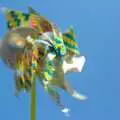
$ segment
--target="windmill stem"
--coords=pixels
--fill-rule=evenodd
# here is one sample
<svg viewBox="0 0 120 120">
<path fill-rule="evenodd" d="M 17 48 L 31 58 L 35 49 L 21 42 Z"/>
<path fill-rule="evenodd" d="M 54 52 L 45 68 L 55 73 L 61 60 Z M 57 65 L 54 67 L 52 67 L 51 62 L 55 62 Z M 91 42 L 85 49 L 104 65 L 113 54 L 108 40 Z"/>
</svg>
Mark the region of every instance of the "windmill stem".
<svg viewBox="0 0 120 120">
<path fill-rule="evenodd" d="M 34 80 L 32 85 L 31 98 L 31 116 L 30 114 L 31 120 L 36 120 L 36 80 Z"/>
</svg>

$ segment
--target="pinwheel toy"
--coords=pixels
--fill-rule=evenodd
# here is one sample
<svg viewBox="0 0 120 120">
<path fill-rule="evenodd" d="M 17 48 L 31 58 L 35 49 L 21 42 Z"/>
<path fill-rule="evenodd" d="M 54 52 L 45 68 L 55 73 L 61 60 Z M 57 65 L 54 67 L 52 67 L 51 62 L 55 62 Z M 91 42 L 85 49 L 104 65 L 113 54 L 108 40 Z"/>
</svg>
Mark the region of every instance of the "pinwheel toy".
<svg viewBox="0 0 120 120">
<path fill-rule="evenodd" d="M 1 8 L 1 9 L 4 13 L 6 17 L 8 30 L 5 35 L 3 39 L 3 40 L 0 41 L 0 56 L 4 63 L 14 71 L 14 75 L 16 88 L 16 95 L 18 95 L 21 91 L 25 90 L 25 91 L 30 93 L 31 95 L 31 120 L 36 120 L 36 111 L 35 113 L 36 105 L 36 79 L 40 81 L 40 83 L 48 94 L 49 94 L 61 110 L 63 112 L 67 115 L 69 115 L 69 109 L 65 107 L 62 103 L 60 99 L 60 96 L 58 91 L 57 88 L 61 88 L 67 92 L 73 97 L 79 100 L 85 100 L 87 97 L 81 94 L 80 94 L 69 85 L 68 81 L 66 81 L 64 77 L 66 73 L 77 72 L 81 72 L 83 68 L 85 61 L 85 57 L 80 55 L 80 54 L 77 42 L 75 40 L 76 37 L 72 27 L 69 28 L 67 32 L 63 33 L 62 33 L 56 25 L 51 22 L 50 22 L 43 17 L 39 15 L 36 11 L 29 7 L 29 13 L 24 13 L 20 11 L 16 11 L 5 8 Z"/>
</svg>

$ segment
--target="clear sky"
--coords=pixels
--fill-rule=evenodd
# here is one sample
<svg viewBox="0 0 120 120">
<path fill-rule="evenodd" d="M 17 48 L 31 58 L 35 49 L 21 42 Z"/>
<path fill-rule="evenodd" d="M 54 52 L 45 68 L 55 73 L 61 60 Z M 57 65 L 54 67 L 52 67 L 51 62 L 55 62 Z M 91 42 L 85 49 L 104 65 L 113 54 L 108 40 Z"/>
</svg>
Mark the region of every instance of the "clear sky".
<svg viewBox="0 0 120 120">
<path fill-rule="evenodd" d="M 60 27 L 63 32 L 66 30 L 69 25 L 73 25 L 74 28 L 77 34 L 77 40 L 80 47 L 81 56 L 82 55 L 86 56 L 87 61 L 85 65 L 83 73 L 76 73 L 65 77 L 71 82 L 71 83 L 74 88 L 83 93 L 87 95 L 89 99 L 86 101 L 77 101 L 67 94 L 61 91 L 62 100 L 66 106 L 68 106 L 71 110 L 71 116 L 68 118 L 63 115 L 49 97 L 44 91 L 40 84 L 38 82 L 37 89 L 37 120 L 120 120 L 120 60 L 120 56 L 119 52 L 120 48 L 120 0 L 58 0 L 0 0 L 0 6 L 3 6 L 17 10 L 21 10 L 27 13 L 27 7 L 31 6 L 40 12 L 44 16 L 48 19 L 56 23 Z M 4 65 L 2 61 L 0 61 L 0 120 L 30 120 L 29 114 L 30 102 L 29 96 L 25 93 L 21 93 L 17 99 L 14 95 L 15 88 L 14 85 L 13 72 Z M 2 39 L 7 29 L 6 28 L 5 19 L 3 14 L 0 14 L 0 35 Z"/>
</svg>

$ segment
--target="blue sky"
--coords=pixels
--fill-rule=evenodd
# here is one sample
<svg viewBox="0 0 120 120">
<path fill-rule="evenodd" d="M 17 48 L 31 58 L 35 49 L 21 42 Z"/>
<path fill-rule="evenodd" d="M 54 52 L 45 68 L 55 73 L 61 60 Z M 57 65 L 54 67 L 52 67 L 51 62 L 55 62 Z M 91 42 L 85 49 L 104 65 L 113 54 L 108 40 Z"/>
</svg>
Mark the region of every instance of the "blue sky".
<svg viewBox="0 0 120 120">
<path fill-rule="evenodd" d="M 87 61 L 82 73 L 77 73 L 67 76 L 66 77 L 77 90 L 87 95 L 89 99 L 86 101 L 77 101 L 67 94 L 61 91 L 62 100 L 66 106 L 68 106 L 71 110 L 71 116 L 68 118 L 63 115 L 42 88 L 38 83 L 37 88 L 37 120 L 99 120 L 120 120 L 120 84 L 120 56 L 119 52 L 120 48 L 120 1 L 118 0 L 64 0 L 0 0 L 0 6 L 3 6 L 17 10 L 21 10 L 27 13 L 27 7 L 31 6 L 40 12 L 44 16 L 48 19 L 56 23 L 60 27 L 63 32 L 66 30 L 69 25 L 73 25 L 74 28 L 77 34 L 77 41 L 80 47 L 81 56 L 82 55 L 86 56 Z M 0 120 L 29 120 L 29 107 L 30 101 L 29 97 L 26 93 L 22 93 L 17 99 L 14 95 L 15 87 L 14 88 L 13 72 L 4 65 L 2 61 L 0 61 L 0 97 Z M 0 14 L 0 36 L 3 37 L 7 29 L 6 28 L 5 19 L 3 14 Z"/>
</svg>

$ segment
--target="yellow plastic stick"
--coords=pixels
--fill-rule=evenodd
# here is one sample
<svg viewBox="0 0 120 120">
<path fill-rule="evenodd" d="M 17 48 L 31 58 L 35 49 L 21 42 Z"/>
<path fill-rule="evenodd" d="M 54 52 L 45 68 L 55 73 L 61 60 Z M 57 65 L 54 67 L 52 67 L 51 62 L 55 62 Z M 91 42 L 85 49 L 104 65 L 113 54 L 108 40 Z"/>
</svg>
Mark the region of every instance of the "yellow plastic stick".
<svg viewBox="0 0 120 120">
<path fill-rule="evenodd" d="M 31 95 L 31 114 L 30 117 L 31 115 L 31 120 L 36 120 L 36 80 L 33 80 L 32 88 Z"/>
</svg>

